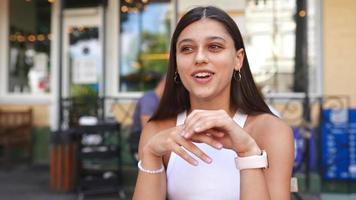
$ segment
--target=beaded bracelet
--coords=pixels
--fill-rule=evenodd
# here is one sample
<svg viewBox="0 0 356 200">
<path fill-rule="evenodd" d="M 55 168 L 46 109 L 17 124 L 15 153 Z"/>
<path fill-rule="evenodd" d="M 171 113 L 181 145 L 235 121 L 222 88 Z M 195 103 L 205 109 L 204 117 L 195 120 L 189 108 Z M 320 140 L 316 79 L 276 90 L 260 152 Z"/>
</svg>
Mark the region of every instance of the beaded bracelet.
<svg viewBox="0 0 356 200">
<path fill-rule="evenodd" d="M 162 167 L 156 170 L 151 170 L 143 168 L 141 159 L 138 163 L 138 167 L 140 171 L 141 170 L 143 172 L 151 174 L 155 174 L 162 173 L 165 169 L 163 165 L 160 166 Z"/>
</svg>

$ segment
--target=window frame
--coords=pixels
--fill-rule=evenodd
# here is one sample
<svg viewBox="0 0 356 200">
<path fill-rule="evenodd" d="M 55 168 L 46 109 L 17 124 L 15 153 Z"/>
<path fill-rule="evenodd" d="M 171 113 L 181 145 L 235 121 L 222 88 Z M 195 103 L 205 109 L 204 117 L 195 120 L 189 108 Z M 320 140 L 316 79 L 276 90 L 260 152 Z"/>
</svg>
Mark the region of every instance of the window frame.
<svg viewBox="0 0 356 200">
<path fill-rule="evenodd" d="M 309 17 L 307 22 L 308 30 L 308 44 L 309 42 L 308 48 L 309 54 L 308 61 L 309 59 L 308 75 L 309 83 L 313 82 L 313 85 L 310 84 L 308 85 L 309 97 L 317 98 L 318 97 L 322 97 L 324 92 L 323 91 L 323 57 L 324 52 L 323 51 L 323 25 L 322 0 L 313 0 L 308 2 L 307 9 L 307 13 L 309 13 L 312 6 L 314 8 L 313 13 L 313 27 Z M 302 92 L 272 92 L 267 94 L 266 93 L 266 98 L 278 98 L 276 99 L 283 98 L 304 98 L 306 95 Z M 313 34 L 309 31 L 314 27 Z M 314 63 L 314 68 L 311 68 L 311 63 Z M 311 45 L 310 43 L 311 41 L 315 42 Z M 310 54 L 313 50 L 314 54 Z M 313 60 L 315 62 L 310 62 Z M 314 46 L 314 49 L 311 48 Z"/>
<path fill-rule="evenodd" d="M 111 16 L 114 23 L 110 23 L 115 25 L 112 30 L 118 30 L 113 33 L 108 33 L 111 31 L 107 30 L 108 34 L 114 34 L 113 39 L 116 42 L 107 43 L 108 48 L 111 46 L 113 47 L 109 49 L 113 49 L 117 52 L 116 56 L 111 56 L 111 58 L 108 58 L 107 63 L 109 64 L 106 69 L 107 71 L 107 80 L 113 84 L 111 85 L 107 84 L 107 93 L 113 97 L 122 98 L 127 98 L 138 99 L 143 95 L 144 91 L 126 91 L 124 92 L 120 91 L 119 83 L 120 81 L 120 61 L 121 57 L 120 50 L 120 39 L 121 35 L 120 18 L 120 1 L 114 0 L 111 5 L 115 8 Z M 175 26 L 176 26 L 178 13 L 177 11 L 178 5 L 178 0 L 170 0 L 170 4 L 172 13 L 171 24 L 171 30 L 174 30 Z M 109 66 L 115 66 L 112 70 Z M 114 65 L 110 65 L 109 63 L 115 63 Z M 116 44 L 115 48 L 111 45 Z M 174 33 L 172 32 L 169 34 L 171 35 Z"/>
<path fill-rule="evenodd" d="M 9 47 L 10 47 L 8 38 L 10 37 L 9 30 L 10 20 L 9 16 L 10 0 L 4 0 L 0 2 L 0 29 L 3 31 L 0 31 L 0 72 L 1 76 L 0 77 L 2 81 L 3 79 L 0 89 L 0 103 L 9 104 L 27 104 L 25 103 L 34 104 L 49 104 L 51 101 L 51 94 L 53 89 L 52 80 L 51 81 L 50 92 L 43 94 L 37 94 L 12 92 L 8 91 L 9 81 L 9 76 L 8 72 L 9 62 Z M 49 71 L 49 72 L 53 78 L 53 67 Z M 53 31 L 53 27 L 51 23 L 51 32 Z M 50 53 L 52 57 L 52 52 L 53 48 L 52 47 Z M 53 12 L 53 5 L 51 8 L 51 12 Z M 50 43 L 52 44 L 53 38 Z M 51 16 L 53 19 L 53 14 Z"/>
</svg>

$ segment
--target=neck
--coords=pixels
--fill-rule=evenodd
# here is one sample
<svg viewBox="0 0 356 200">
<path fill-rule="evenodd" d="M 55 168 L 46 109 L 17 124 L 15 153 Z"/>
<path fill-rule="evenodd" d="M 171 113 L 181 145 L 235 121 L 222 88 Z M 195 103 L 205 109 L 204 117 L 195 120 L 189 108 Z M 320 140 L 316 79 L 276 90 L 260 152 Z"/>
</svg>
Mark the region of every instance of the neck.
<svg viewBox="0 0 356 200">
<path fill-rule="evenodd" d="M 235 114 L 236 110 L 233 109 L 230 105 L 230 99 L 228 98 L 223 98 L 205 99 L 198 99 L 190 97 L 191 109 L 189 112 L 196 109 L 203 110 L 224 110 L 231 116 Z"/>
</svg>

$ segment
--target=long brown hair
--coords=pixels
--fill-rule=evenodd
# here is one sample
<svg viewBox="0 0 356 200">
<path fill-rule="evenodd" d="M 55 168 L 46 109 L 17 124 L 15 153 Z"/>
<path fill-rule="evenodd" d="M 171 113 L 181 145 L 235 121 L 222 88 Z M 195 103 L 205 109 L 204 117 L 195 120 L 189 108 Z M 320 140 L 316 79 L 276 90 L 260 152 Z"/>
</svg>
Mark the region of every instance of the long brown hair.
<svg viewBox="0 0 356 200">
<path fill-rule="evenodd" d="M 184 29 L 189 25 L 201 19 L 206 18 L 217 21 L 224 25 L 234 42 L 235 50 L 245 49 L 241 34 L 235 22 L 227 13 L 220 9 L 212 6 L 208 6 L 206 7 L 196 7 L 185 14 L 178 23 L 171 39 L 169 63 L 165 87 L 159 106 L 156 112 L 150 120 L 156 120 L 165 119 L 177 116 L 179 113 L 190 109 L 191 105 L 190 104 L 189 93 L 183 85 L 182 83 L 178 83 L 174 80 L 175 72 L 177 71 L 176 56 L 176 44 L 179 36 Z M 258 90 L 254 81 L 245 51 L 244 56 L 243 64 L 240 70 L 241 76 L 241 80 L 236 80 L 232 78 L 231 83 L 230 100 L 231 104 L 230 107 L 237 109 L 244 113 L 254 115 L 260 113 L 272 113 Z"/>
</svg>

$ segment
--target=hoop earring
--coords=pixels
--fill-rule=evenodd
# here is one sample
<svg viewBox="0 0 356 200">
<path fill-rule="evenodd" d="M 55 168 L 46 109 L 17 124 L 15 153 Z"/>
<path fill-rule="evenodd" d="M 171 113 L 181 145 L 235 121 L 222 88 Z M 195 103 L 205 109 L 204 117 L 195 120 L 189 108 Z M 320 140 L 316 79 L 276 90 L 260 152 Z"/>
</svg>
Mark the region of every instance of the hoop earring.
<svg viewBox="0 0 356 200">
<path fill-rule="evenodd" d="M 174 81 L 176 84 L 180 84 L 181 82 L 178 72 L 176 71 L 174 74 Z"/>
<path fill-rule="evenodd" d="M 241 81 L 241 77 L 242 78 L 240 70 L 234 70 L 233 77 L 236 81 Z"/>
</svg>

